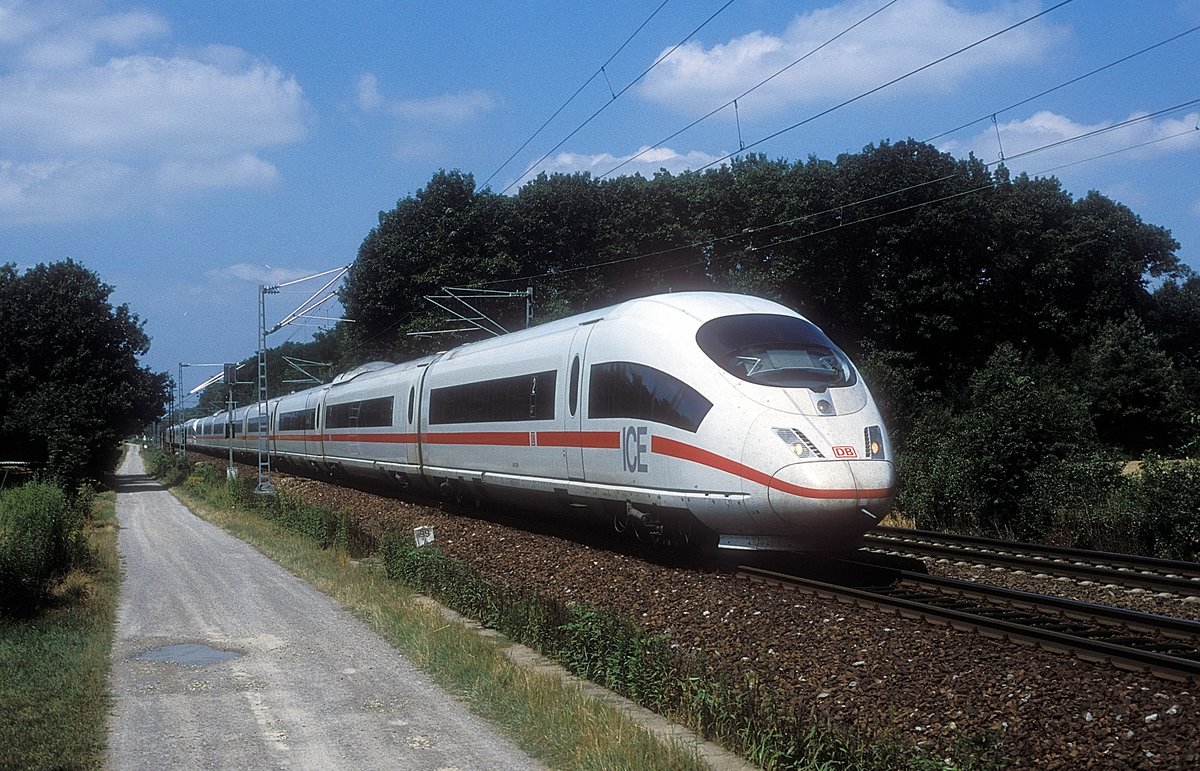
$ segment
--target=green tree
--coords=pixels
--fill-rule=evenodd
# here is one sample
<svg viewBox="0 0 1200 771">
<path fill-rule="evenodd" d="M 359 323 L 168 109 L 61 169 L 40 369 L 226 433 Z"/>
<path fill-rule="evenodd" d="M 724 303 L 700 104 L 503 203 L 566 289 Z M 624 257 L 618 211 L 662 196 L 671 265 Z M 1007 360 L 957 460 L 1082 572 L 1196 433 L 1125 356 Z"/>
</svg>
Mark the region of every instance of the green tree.
<svg viewBox="0 0 1200 771">
<path fill-rule="evenodd" d="M 1010 537 L 1036 537 L 1046 532 L 1053 512 L 1037 495 L 1048 485 L 1048 468 L 1067 473 L 1072 465 L 1088 461 L 1095 452 L 1094 428 L 1078 394 L 1068 387 L 1069 379 L 1061 367 L 1036 364 L 1008 344 L 1001 344 L 971 380 L 962 408 L 930 410 L 912 432 L 906 452 L 900 455 L 901 473 L 906 481 L 898 503 L 905 512 L 916 517 L 921 526 L 982 530 Z"/>
<path fill-rule="evenodd" d="M 341 361 L 343 326 L 330 331 L 317 333 L 312 341 L 302 343 L 289 341 L 267 350 L 267 391 L 270 399 L 320 384 L 311 379 L 328 382 L 337 374 L 353 367 L 357 362 L 346 363 Z M 258 355 L 252 355 L 238 363 L 237 383 L 232 390 L 235 409 L 258 401 L 257 383 Z M 225 383 L 218 382 L 205 389 L 200 395 L 196 407 L 187 416 L 207 416 L 227 409 L 229 389 Z M 303 364 L 299 362 L 315 362 L 318 364 Z"/>
<path fill-rule="evenodd" d="M 121 438 L 132 434 L 159 417 L 170 394 L 167 373 L 153 373 L 139 365 L 138 357 L 148 351 L 150 341 L 139 318 L 125 305 L 113 307 L 109 301 L 113 288 L 101 282 L 96 274 L 72 260 L 50 264 L 41 264 L 20 275 L 13 264 L 0 267 L 0 412 L 0 457 L 28 461 L 68 485 L 103 472 Z"/>
<path fill-rule="evenodd" d="M 339 295 L 348 317 L 356 321 L 347 334 L 347 343 L 361 350 L 365 359 L 390 358 L 421 350 L 405 334 L 413 329 L 430 328 L 442 322 L 444 316 L 422 298 L 448 286 L 462 286 L 494 278 L 513 276 L 518 268 L 508 244 L 510 200 L 489 192 L 477 192 L 471 174 L 440 171 L 416 194 L 400 201 L 393 210 L 379 214 L 379 225 L 367 235 Z"/>
<path fill-rule="evenodd" d="M 1119 321 L 1108 321 L 1092 341 L 1078 349 L 1074 365 L 1100 440 L 1136 453 L 1176 446 L 1183 440 L 1188 419 L 1187 402 L 1182 381 L 1171 360 L 1139 318 L 1131 313 Z"/>
</svg>

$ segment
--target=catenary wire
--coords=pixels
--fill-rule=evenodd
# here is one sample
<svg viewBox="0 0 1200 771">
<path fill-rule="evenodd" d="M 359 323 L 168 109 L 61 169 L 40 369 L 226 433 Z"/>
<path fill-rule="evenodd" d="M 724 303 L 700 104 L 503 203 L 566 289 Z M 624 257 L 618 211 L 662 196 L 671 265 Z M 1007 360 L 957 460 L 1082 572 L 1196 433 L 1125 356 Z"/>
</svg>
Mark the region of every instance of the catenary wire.
<svg viewBox="0 0 1200 771">
<path fill-rule="evenodd" d="M 928 143 L 1010 110 L 1014 109 L 1161 47 L 1200 30 L 1198 25 L 1120 58 L 1026 98 L 923 140 Z M 731 100 L 719 106 L 675 132 L 624 160 L 612 168 L 598 175 L 600 179 L 605 178 L 654 149 L 659 147 L 720 112 L 855 28 L 892 5 L 896 0 L 891 1 L 850 27 Z M 743 145 L 738 152 L 745 150 Z"/>
<path fill-rule="evenodd" d="M 1089 157 L 1036 172 L 1034 176 L 1041 176 L 1065 168 L 1134 150 L 1192 134 L 1200 131 L 1200 124 L 1189 129 L 1134 145 Z"/>
<path fill-rule="evenodd" d="M 610 175 L 654 149 L 659 147 L 732 105 L 771 81 L 844 36 L 897 2 L 899 0 L 891 0 L 879 8 L 793 61 L 742 93 L 652 145 L 648 146 L 597 177 L 602 179 Z"/>
<path fill-rule="evenodd" d="M 1199 104 L 1200 99 L 1193 99 L 1174 106 L 1136 117 L 1078 135 L 1035 148 L 1027 151 L 1009 156 L 1007 160 L 1013 160 L 1055 148 L 1059 146 L 1124 128 Z"/>
<path fill-rule="evenodd" d="M 620 53 L 662 9 L 670 0 L 664 0 L 637 28 L 590 77 L 585 80 L 553 113 L 484 181 L 482 187 L 486 187 L 494 177 L 498 174 L 546 128 L 584 89 L 602 73 L 605 69 Z"/>
<path fill-rule="evenodd" d="M 1005 162 L 1024 157 L 1067 144 L 1086 139 L 1111 131 L 1128 127 L 1147 120 L 1181 110 L 1200 103 L 1200 99 L 1192 100 L 1142 116 L 1138 116 L 1114 125 L 1090 131 L 998 160 L 984 163 L 986 167 L 995 166 Z M 882 193 L 825 210 L 744 230 L 741 234 L 752 234 L 791 224 L 807 219 L 872 202 L 959 177 L 962 173 L 954 173 Z M 1062 168 L 1106 157 L 1200 131 L 1199 126 L 1181 132 L 1087 158 L 1047 170 L 1036 172 L 1035 176 L 1047 173 Z"/>
<path fill-rule="evenodd" d="M 587 270 L 596 269 L 718 243 L 784 225 L 851 208 L 866 203 L 956 177 L 961 175 L 952 174 L 905 187 L 798 217 L 748 230 L 645 253 L 541 273 L 512 278 L 500 279 L 478 283 L 482 286 L 519 281 L 523 282 Z M 877 213 L 855 220 L 841 223 L 821 230 L 751 248 L 756 251 L 888 216 L 994 188 L 994 182 L 971 189 Z M 1099 131 L 1091 131 L 1018 154 L 1009 158 L 1023 157 L 1048 149 L 1095 136 L 1104 131 L 1129 125 L 1147 118 L 1139 118 Z M 1194 100 L 1151 114 L 1159 115 L 1200 102 Z M 983 164 L 990 167 L 1003 162 L 995 161 Z M 690 263 L 669 267 L 675 270 Z M 1126 149 L 1130 149 L 1152 143 L 1143 143 Z M 1104 157 L 1115 153 L 1107 153 L 1094 158 Z M 1189 129 L 1176 136 L 1191 133 Z"/>
<path fill-rule="evenodd" d="M 1026 104 L 1067 86 L 1071 85 L 1160 47 L 1200 30 L 1200 24 L 1164 40 L 1122 57 L 1090 71 L 1045 90 L 1039 93 L 968 122 L 928 138 L 922 141 L 929 143 L 978 123 L 992 118 L 996 115 Z"/>
<path fill-rule="evenodd" d="M 690 39 L 732 4 L 735 0 L 728 0 L 697 27 L 656 60 L 640 74 L 625 86 L 557 144 L 534 162 L 519 176 L 501 191 L 501 195 L 518 184 L 552 154 L 560 148 L 576 134 L 597 117 L 621 96 L 647 75 L 660 64 L 667 59 Z M 1072 0 L 1064 0 L 1065 3 Z"/>
<path fill-rule="evenodd" d="M 891 86 L 963 53 L 1052 12 L 1074 0 L 1062 0 L 1061 2 L 974 42 L 953 52 L 938 58 L 893 79 L 819 112 L 800 121 L 766 136 L 747 145 L 744 149 L 749 149 L 782 135 Z M 701 171 L 723 163 L 733 157 L 738 153 L 730 153 L 694 170 Z"/>
</svg>

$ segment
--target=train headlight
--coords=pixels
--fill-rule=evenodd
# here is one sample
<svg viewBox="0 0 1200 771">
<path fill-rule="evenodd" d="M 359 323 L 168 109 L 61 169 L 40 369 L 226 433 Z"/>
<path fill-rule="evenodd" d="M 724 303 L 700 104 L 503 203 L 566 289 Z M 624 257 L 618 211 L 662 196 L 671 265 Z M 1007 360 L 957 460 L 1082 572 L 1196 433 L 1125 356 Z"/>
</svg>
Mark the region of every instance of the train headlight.
<svg viewBox="0 0 1200 771">
<path fill-rule="evenodd" d="M 865 456 L 870 459 L 882 460 L 886 458 L 886 454 L 883 441 L 882 430 L 879 426 L 867 426 L 864 431 L 865 437 Z"/>
<path fill-rule="evenodd" d="M 824 458 L 822 454 L 812 442 L 799 430 L 792 428 L 773 428 L 774 433 L 795 453 L 798 458 Z"/>
</svg>

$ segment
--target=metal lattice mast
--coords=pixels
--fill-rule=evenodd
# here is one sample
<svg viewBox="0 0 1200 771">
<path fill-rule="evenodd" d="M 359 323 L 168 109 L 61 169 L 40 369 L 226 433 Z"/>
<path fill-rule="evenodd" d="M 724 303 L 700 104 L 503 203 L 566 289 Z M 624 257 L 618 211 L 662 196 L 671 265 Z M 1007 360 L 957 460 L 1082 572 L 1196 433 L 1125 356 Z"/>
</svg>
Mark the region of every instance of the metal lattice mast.
<svg viewBox="0 0 1200 771">
<path fill-rule="evenodd" d="M 274 494 L 275 489 L 270 479 L 270 458 L 269 453 L 270 417 L 268 409 L 267 370 L 267 337 L 281 328 L 302 318 L 316 318 L 312 313 L 325 302 L 335 297 L 337 291 L 327 291 L 349 271 L 349 265 L 275 285 L 259 285 L 258 401 L 259 407 L 258 414 L 259 435 L 258 446 L 258 480 L 256 492 L 264 494 Z M 333 274 L 333 278 L 272 328 L 267 329 L 265 299 L 268 294 L 279 294 L 281 289 L 313 279 L 325 277 Z"/>
<path fill-rule="evenodd" d="M 187 453 L 186 430 L 183 419 L 184 407 L 183 374 L 184 363 L 180 361 L 178 370 L 179 374 L 177 382 L 178 386 L 179 404 L 176 423 L 179 427 L 180 431 L 180 435 L 179 439 L 182 457 L 186 458 Z"/>
<path fill-rule="evenodd" d="M 257 375 L 258 391 L 258 477 L 256 492 L 264 494 L 274 494 L 275 490 L 270 479 L 269 430 L 270 426 L 268 408 L 267 367 L 267 338 L 265 300 L 266 294 L 277 294 L 279 290 L 277 286 L 259 285 L 259 318 L 258 371 Z"/>
</svg>

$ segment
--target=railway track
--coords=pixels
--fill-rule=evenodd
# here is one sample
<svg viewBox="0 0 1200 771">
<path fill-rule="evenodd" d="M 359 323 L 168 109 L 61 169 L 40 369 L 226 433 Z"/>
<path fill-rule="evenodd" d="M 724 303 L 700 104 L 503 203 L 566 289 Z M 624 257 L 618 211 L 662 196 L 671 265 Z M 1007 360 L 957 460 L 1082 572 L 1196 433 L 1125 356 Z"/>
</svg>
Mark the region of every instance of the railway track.
<svg viewBox="0 0 1200 771">
<path fill-rule="evenodd" d="M 905 616 L 978 632 L 987 636 L 1038 645 L 1052 651 L 1068 653 L 1086 660 L 1108 662 L 1123 669 L 1148 672 L 1172 680 L 1200 679 L 1200 622 L 1196 622 L 1055 597 L 903 571 L 892 571 L 892 582 L 870 587 L 849 586 L 776 572 L 758 567 L 741 566 L 737 574 L 753 580 L 773 583 L 863 607 L 891 609 Z M 847 568 L 879 571 L 877 566 L 847 563 Z"/>
<path fill-rule="evenodd" d="M 1131 555 L 1066 548 L 898 528 L 880 527 L 867 534 L 864 539 L 865 549 L 881 552 L 951 559 L 1153 591 L 1200 598 L 1200 563 L 1160 559 Z"/>
</svg>

